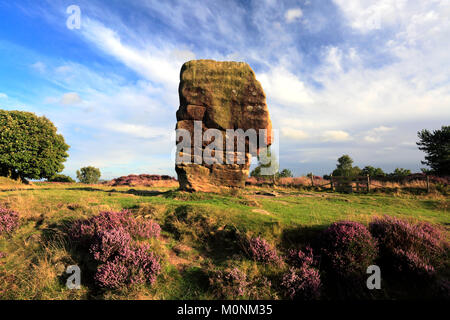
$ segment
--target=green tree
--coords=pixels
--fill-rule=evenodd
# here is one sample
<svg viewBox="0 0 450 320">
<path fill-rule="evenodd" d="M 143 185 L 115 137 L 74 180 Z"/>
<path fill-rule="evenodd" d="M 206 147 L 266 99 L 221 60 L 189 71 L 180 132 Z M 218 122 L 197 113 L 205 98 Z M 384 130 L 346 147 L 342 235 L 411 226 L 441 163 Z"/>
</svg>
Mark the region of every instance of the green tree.
<svg viewBox="0 0 450 320">
<path fill-rule="evenodd" d="M 353 161 L 349 155 L 344 155 L 339 158 L 338 157 L 338 162 L 336 168 L 333 172 L 334 177 L 335 176 L 341 176 L 350 177 L 357 176 L 361 174 L 361 169 L 357 166 L 353 167 Z"/>
<path fill-rule="evenodd" d="M 380 168 L 376 168 L 372 166 L 365 166 L 361 171 L 361 175 L 378 176 L 384 176 L 386 175 L 384 171 Z"/>
<path fill-rule="evenodd" d="M 49 178 L 48 177 L 47 181 L 52 182 L 66 182 L 73 183 L 76 181 L 69 176 L 61 174 L 56 174 Z"/>
<path fill-rule="evenodd" d="M 10 177 L 14 179 L 36 179 L 49 178 L 64 169 L 63 163 L 68 157 L 67 151 L 69 148 L 61 134 L 57 134 L 57 129 L 50 120 L 44 117 L 38 117 L 34 113 L 19 111 L 12 111 L 0 110 L 0 175 Z"/>
<path fill-rule="evenodd" d="M 425 161 L 421 161 L 421 163 L 430 167 L 432 173 L 439 175 L 450 175 L 450 126 L 442 126 L 440 130 L 435 130 L 431 132 L 425 129 L 419 132 L 418 135 L 420 141 L 416 143 L 418 146 L 419 150 L 426 152 Z"/>
<path fill-rule="evenodd" d="M 253 177 L 257 178 L 261 177 L 261 166 L 258 165 L 256 168 L 251 171 L 250 176 Z"/>
<path fill-rule="evenodd" d="M 277 175 L 281 178 L 293 177 L 293 172 L 292 174 L 291 170 L 287 169 L 284 169 Z"/>
<path fill-rule="evenodd" d="M 407 176 L 411 174 L 411 171 L 408 169 L 401 168 L 397 168 L 389 175 L 394 176 Z"/>
<path fill-rule="evenodd" d="M 84 167 L 79 170 L 76 171 L 77 178 L 81 183 L 90 184 L 94 184 L 98 182 L 101 175 L 100 169 L 96 168 L 92 166 L 87 166 L 89 167 Z"/>
</svg>

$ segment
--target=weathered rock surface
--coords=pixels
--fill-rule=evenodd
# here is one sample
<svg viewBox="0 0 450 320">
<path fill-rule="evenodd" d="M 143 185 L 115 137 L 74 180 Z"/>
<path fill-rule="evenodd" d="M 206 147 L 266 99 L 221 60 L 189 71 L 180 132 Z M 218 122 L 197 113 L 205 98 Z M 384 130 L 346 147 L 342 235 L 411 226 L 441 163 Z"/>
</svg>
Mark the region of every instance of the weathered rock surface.
<svg viewBox="0 0 450 320">
<path fill-rule="evenodd" d="M 227 150 L 230 157 L 235 159 L 239 156 L 246 160 L 244 164 L 233 164 L 219 163 L 209 164 L 203 153 L 205 149 L 214 139 L 201 141 L 200 145 L 194 146 L 194 121 L 201 121 L 201 131 L 204 132 L 208 129 L 215 129 L 219 130 L 224 142 L 212 152 L 212 157 L 221 152 L 224 160 L 227 155 L 225 150 L 226 136 L 226 129 L 241 129 L 245 131 L 252 128 L 257 132 L 261 129 L 267 129 L 266 144 L 270 145 L 272 141 L 271 132 L 272 127 L 264 92 L 260 84 L 256 79 L 254 73 L 248 64 L 243 62 L 219 62 L 211 60 L 194 60 L 185 63 L 181 69 L 179 90 L 180 106 L 177 112 L 177 129 L 187 129 L 191 135 L 192 148 L 190 150 L 192 163 L 185 162 L 176 164 L 176 170 L 181 189 L 191 191 L 217 191 L 224 187 L 244 187 L 248 176 L 251 157 L 249 153 L 249 142 L 246 142 L 245 154 L 237 152 L 236 145 L 234 150 Z"/>
</svg>

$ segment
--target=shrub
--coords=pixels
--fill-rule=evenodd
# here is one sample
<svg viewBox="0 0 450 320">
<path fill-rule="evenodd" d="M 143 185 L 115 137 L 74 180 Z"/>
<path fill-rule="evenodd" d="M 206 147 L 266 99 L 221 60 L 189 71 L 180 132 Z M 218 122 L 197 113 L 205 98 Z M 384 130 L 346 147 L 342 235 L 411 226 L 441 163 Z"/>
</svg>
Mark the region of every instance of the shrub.
<svg viewBox="0 0 450 320">
<path fill-rule="evenodd" d="M 123 210 L 119 212 L 102 212 L 98 215 L 86 220 L 79 220 L 74 223 L 69 230 L 69 235 L 72 240 L 82 244 L 86 244 L 90 245 L 90 242 L 94 235 L 110 230 L 122 228 L 133 237 L 143 238 L 158 237 L 161 229 L 157 223 L 150 220 L 140 221 L 134 218 L 130 212 L 126 210 Z"/>
<path fill-rule="evenodd" d="M 311 247 L 307 246 L 304 251 L 291 249 L 288 253 L 287 260 L 288 264 L 295 268 L 301 268 L 306 265 L 307 266 L 311 266 L 315 264 L 315 262 L 313 252 Z"/>
<path fill-rule="evenodd" d="M 56 174 L 54 175 L 48 179 L 46 180 L 49 182 L 56 182 L 69 183 L 73 183 L 76 181 L 69 176 L 61 174 Z"/>
<path fill-rule="evenodd" d="M 159 260 L 150 250 L 148 244 L 140 244 L 142 245 L 132 246 L 129 245 L 120 250 L 113 260 L 108 261 L 104 264 L 100 265 L 94 278 L 97 284 L 102 288 L 115 289 L 130 284 L 139 284 L 148 283 L 153 284 L 161 270 Z"/>
<path fill-rule="evenodd" d="M 69 230 L 69 237 L 83 248 L 89 247 L 89 251 L 98 265 L 94 279 L 98 286 L 104 288 L 113 289 L 132 284 L 153 283 L 161 269 L 159 259 L 151 252 L 148 244 L 138 244 L 133 241 L 133 238 L 142 238 L 155 237 L 159 236 L 160 230 L 160 226 L 156 223 L 152 221 L 137 221 L 128 211 L 124 210 L 120 212 L 101 212 L 99 215 L 86 220 L 76 220 Z"/>
<path fill-rule="evenodd" d="M 143 238 L 156 238 L 160 236 L 161 228 L 159 224 L 151 220 L 145 220 L 147 221 L 138 222 L 134 223 L 129 227 L 131 235 L 134 237 Z"/>
<path fill-rule="evenodd" d="M 281 285 L 285 290 L 285 295 L 291 299 L 310 300 L 315 300 L 320 297 L 321 285 L 321 281 L 319 273 L 317 269 L 313 268 L 306 264 L 299 268 L 290 268 L 289 272 L 283 276 Z"/>
<path fill-rule="evenodd" d="M 98 232 L 93 238 L 93 242 L 90 249 L 90 253 L 93 255 L 94 259 L 100 262 L 106 262 L 114 257 L 120 253 L 123 248 L 129 247 L 131 243 L 131 235 L 122 228 Z"/>
<path fill-rule="evenodd" d="M 313 267 L 316 263 L 313 252 L 311 247 L 307 246 L 304 250 L 294 250 L 292 249 L 288 252 L 287 261 L 291 267 L 288 272 L 283 276 L 281 286 L 285 291 L 286 296 L 291 299 L 310 300 L 314 300 L 320 298 L 321 286 L 321 279 L 318 270 Z"/>
<path fill-rule="evenodd" d="M 84 167 L 79 170 L 76 171 L 77 178 L 81 183 L 88 184 L 94 184 L 98 182 L 100 178 L 101 174 L 100 169 L 96 168 L 92 166 L 87 166 L 89 167 Z"/>
<path fill-rule="evenodd" d="M 376 242 L 366 227 L 359 223 L 347 221 L 332 223 L 332 225 L 324 231 L 322 238 L 322 261 L 324 266 L 331 274 L 345 278 L 354 277 L 358 278 L 364 275 L 368 266 L 372 264 L 377 255 L 377 251 Z"/>
<path fill-rule="evenodd" d="M 19 216 L 17 212 L 4 208 L 0 208 L 0 235 L 7 234 L 11 234 L 14 230 L 18 228 L 19 224 Z"/>
<path fill-rule="evenodd" d="M 435 269 L 441 265 L 445 248 L 442 234 L 439 230 L 428 223 L 423 222 L 418 224 L 412 224 L 407 221 L 391 217 L 386 216 L 383 218 L 374 220 L 369 227 L 372 234 L 377 240 L 379 244 L 381 261 L 385 268 L 396 273 L 401 272 L 406 276 L 412 276 L 421 278 L 431 276 L 435 273 Z"/>
<path fill-rule="evenodd" d="M 214 275 L 210 277 L 210 283 L 215 289 L 217 295 L 223 298 L 230 298 L 243 297 L 246 293 L 246 287 L 248 286 L 247 277 L 245 273 L 238 268 L 234 268 L 230 269 L 227 269 L 223 271 L 217 271 Z"/>
<path fill-rule="evenodd" d="M 249 239 L 245 246 L 244 250 L 245 250 L 249 257 L 256 261 L 270 263 L 278 263 L 282 260 L 277 253 L 276 249 L 271 245 L 264 239 L 258 236 L 259 237 Z"/>
<path fill-rule="evenodd" d="M 272 298 L 271 292 L 270 292 L 272 284 L 266 277 L 254 277 L 247 275 L 247 273 L 236 267 L 231 268 L 227 268 L 223 271 L 219 270 L 211 273 L 209 278 L 210 284 L 216 296 L 222 299 L 235 299 L 239 298 L 252 299 L 268 299 Z"/>
</svg>

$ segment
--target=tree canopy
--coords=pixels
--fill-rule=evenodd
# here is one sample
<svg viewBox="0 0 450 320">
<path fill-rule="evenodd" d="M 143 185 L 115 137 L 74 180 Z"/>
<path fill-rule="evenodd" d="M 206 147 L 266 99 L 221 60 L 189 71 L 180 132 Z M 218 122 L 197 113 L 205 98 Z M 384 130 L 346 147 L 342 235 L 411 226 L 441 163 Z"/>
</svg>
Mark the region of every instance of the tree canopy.
<svg viewBox="0 0 450 320">
<path fill-rule="evenodd" d="M 387 174 L 380 168 L 376 168 L 372 166 L 366 166 L 362 169 L 361 173 L 362 175 L 377 176 L 384 176 Z"/>
<path fill-rule="evenodd" d="M 0 175 L 10 177 L 14 179 L 36 179 L 49 178 L 64 169 L 63 163 L 68 157 L 67 151 L 70 147 L 66 144 L 62 135 L 57 133 L 57 129 L 50 120 L 45 117 L 39 117 L 30 112 L 0 110 Z"/>
<path fill-rule="evenodd" d="M 357 176 L 361 174 L 361 169 L 357 166 L 353 167 L 353 159 L 348 155 L 344 155 L 337 159 L 338 162 L 336 166 L 336 168 L 333 172 L 333 176 L 341 176 L 350 177 Z"/>
<path fill-rule="evenodd" d="M 79 170 L 76 171 L 77 178 L 81 183 L 90 184 L 94 184 L 98 182 L 100 178 L 101 174 L 100 169 L 96 168 L 92 166 L 87 166 L 89 167 L 84 167 Z"/>
<path fill-rule="evenodd" d="M 418 136 L 420 141 L 416 143 L 418 146 L 419 150 L 426 152 L 425 161 L 420 162 L 430 167 L 432 173 L 439 175 L 450 175 L 450 126 L 442 126 L 441 129 L 431 132 L 426 129 L 418 132 Z"/>
</svg>

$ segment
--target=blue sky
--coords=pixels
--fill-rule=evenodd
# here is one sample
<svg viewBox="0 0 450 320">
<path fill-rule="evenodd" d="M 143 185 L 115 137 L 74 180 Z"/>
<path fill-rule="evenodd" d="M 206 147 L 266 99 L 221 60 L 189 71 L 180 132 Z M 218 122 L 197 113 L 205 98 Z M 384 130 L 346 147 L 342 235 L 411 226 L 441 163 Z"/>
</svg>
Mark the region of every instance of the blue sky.
<svg viewBox="0 0 450 320">
<path fill-rule="evenodd" d="M 373 165 L 390 171 L 399 166 L 418 172 L 423 155 L 415 146 L 417 132 L 423 128 L 436 129 L 449 124 L 450 114 L 450 63 L 448 45 L 450 41 L 450 2 L 446 0 L 385 0 L 217 1 L 94 1 L 0 1 L 0 109 L 31 111 L 50 118 L 71 147 L 64 172 L 72 176 L 81 166 L 94 165 L 101 169 L 103 179 L 134 173 L 154 173 L 175 175 L 173 157 L 175 114 L 179 104 L 177 92 L 180 68 L 183 62 L 193 59 L 248 61 L 265 90 L 274 128 L 279 130 L 279 160 L 282 168 L 290 168 L 298 175 L 310 172 L 321 174 L 331 172 L 340 154 L 348 153 L 358 166 Z M 66 8 L 77 4 L 81 10 L 81 29 L 66 28 Z"/>
</svg>

